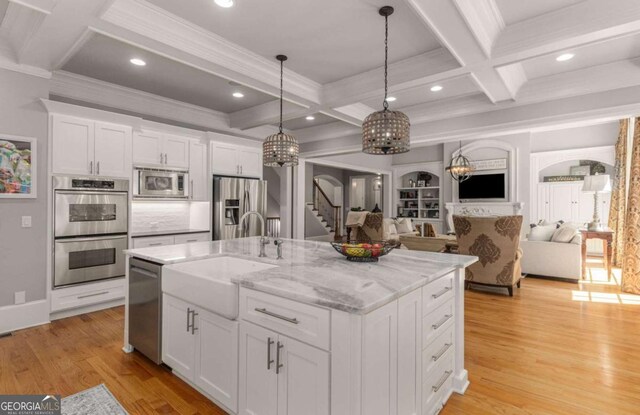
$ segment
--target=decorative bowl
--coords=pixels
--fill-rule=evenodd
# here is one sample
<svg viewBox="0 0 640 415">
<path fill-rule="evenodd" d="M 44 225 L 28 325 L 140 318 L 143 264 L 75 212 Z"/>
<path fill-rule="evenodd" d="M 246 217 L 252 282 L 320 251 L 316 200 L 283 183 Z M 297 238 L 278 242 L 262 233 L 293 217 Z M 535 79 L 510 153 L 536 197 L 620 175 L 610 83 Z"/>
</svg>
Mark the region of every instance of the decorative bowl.
<svg viewBox="0 0 640 415">
<path fill-rule="evenodd" d="M 385 255 L 395 248 L 395 245 L 384 242 L 360 243 L 355 242 L 331 242 L 331 244 L 335 250 L 345 256 L 347 260 L 357 262 L 377 262 L 380 257 Z"/>
</svg>

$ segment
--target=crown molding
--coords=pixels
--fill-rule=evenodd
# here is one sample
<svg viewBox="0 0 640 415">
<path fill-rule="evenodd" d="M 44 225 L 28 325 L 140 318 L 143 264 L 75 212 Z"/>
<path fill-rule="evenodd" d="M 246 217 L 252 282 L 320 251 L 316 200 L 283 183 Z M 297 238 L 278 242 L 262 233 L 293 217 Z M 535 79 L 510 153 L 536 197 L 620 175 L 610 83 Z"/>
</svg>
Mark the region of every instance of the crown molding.
<svg viewBox="0 0 640 415">
<path fill-rule="evenodd" d="M 51 95 L 56 95 L 80 101 L 88 102 L 111 108 L 116 108 L 132 112 L 214 129 L 230 130 L 228 116 L 224 113 L 147 93 L 137 90 L 116 85 L 63 71 L 56 71 L 53 76 L 50 88 Z"/>
<path fill-rule="evenodd" d="M 104 12 L 102 19 L 107 22 L 162 43 L 265 84 L 273 88 L 271 94 L 279 90 L 280 78 L 280 66 L 273 60 L 267 59 L 187 21 L 143 0 L 116 0 L 111 7 Z M 319 104 L 321 96 L 321 85 L 292 71 L 285 69 L 285 76 L 287 80 L 287 93 L 291 95 L 292 100 L 304 105 Z"/>
</svg>

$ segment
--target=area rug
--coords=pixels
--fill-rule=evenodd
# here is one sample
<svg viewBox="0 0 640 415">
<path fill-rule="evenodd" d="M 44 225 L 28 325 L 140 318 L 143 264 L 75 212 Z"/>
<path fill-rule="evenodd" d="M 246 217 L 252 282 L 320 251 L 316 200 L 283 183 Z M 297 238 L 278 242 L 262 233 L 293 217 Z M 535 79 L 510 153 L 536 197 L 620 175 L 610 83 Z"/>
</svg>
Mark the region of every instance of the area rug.
<svg viewBox="0 0 640 415">
<path fill-rule="evenodd" d="M 88 389 L 62 399 L 61 409 L 62 415 L 129 415 L 103 383 L 93 388 Z"/>
</svg>

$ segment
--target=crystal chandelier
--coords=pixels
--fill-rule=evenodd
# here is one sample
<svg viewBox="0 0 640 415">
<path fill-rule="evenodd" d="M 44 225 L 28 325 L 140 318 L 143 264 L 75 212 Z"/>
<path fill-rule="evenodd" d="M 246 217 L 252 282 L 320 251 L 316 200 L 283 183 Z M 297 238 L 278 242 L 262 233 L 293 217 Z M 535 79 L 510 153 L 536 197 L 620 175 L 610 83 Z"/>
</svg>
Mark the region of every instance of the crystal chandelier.
<svg viewBox="0 0 640 415">
<path fill-rule="evenodd" d="M 276 58 L 280 63 L 280 111 L 279 132 L 269 136 L 263 141 L 263 164 L 270 167 L 297 166 L 298 164 L 299 146 L 294 136 L 283 132 L 283 63 L 287 60 L 287 56 L 283 55 L 277 55 Z"/>
<path fill-rule="evenodd" d="M 462 182 L 470 178 L 474 170 L 470 160 L 462 154 L 461 143 L 457 154 L 452 159 L 449 165 L 445 170 L 450 173 L 451 177 L 458 182 Z"/>
<path fill-rule="evenodd" d="M 383 110 L 375 112 L 366 117 L 362 126 L 362 152 L 370 154 L 383 155 L 404 153 L 410 151 L 410 125 L 409 118 L 403 113 L 399 111 L 392 111 L 388 109 L 389 106 L 387 98 L 388 88 L 388 17 L 394 12 L 394 8 L 390 6 L 385 6 L 379 9 L 379 14 L 385 18 L 385 34 L 384 93 Z"/>
</svg>

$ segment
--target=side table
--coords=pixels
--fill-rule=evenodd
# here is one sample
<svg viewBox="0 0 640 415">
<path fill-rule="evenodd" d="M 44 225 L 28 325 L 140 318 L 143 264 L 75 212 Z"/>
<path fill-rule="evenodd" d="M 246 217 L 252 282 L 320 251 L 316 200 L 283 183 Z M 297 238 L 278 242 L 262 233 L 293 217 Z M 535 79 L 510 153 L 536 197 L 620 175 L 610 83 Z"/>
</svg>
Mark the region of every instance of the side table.
<svg viewBox="0 0 640 415">
<path fill-rule="evenodd" d="M 603 256 L 604 264 L 607 270 L 608 281 L 611 281 L 612 269 L 612 246 L 614 231 L 606 227 L 603 231 L 593 231 L 585 229 L 581 229 L 580 232 L 582 236 L 582 279 L 585 279 L 586 273 L 587 245 L 587 239 L 599 239 L 603 241 L 603 246 L 604 254 Z"/>
</svg>

